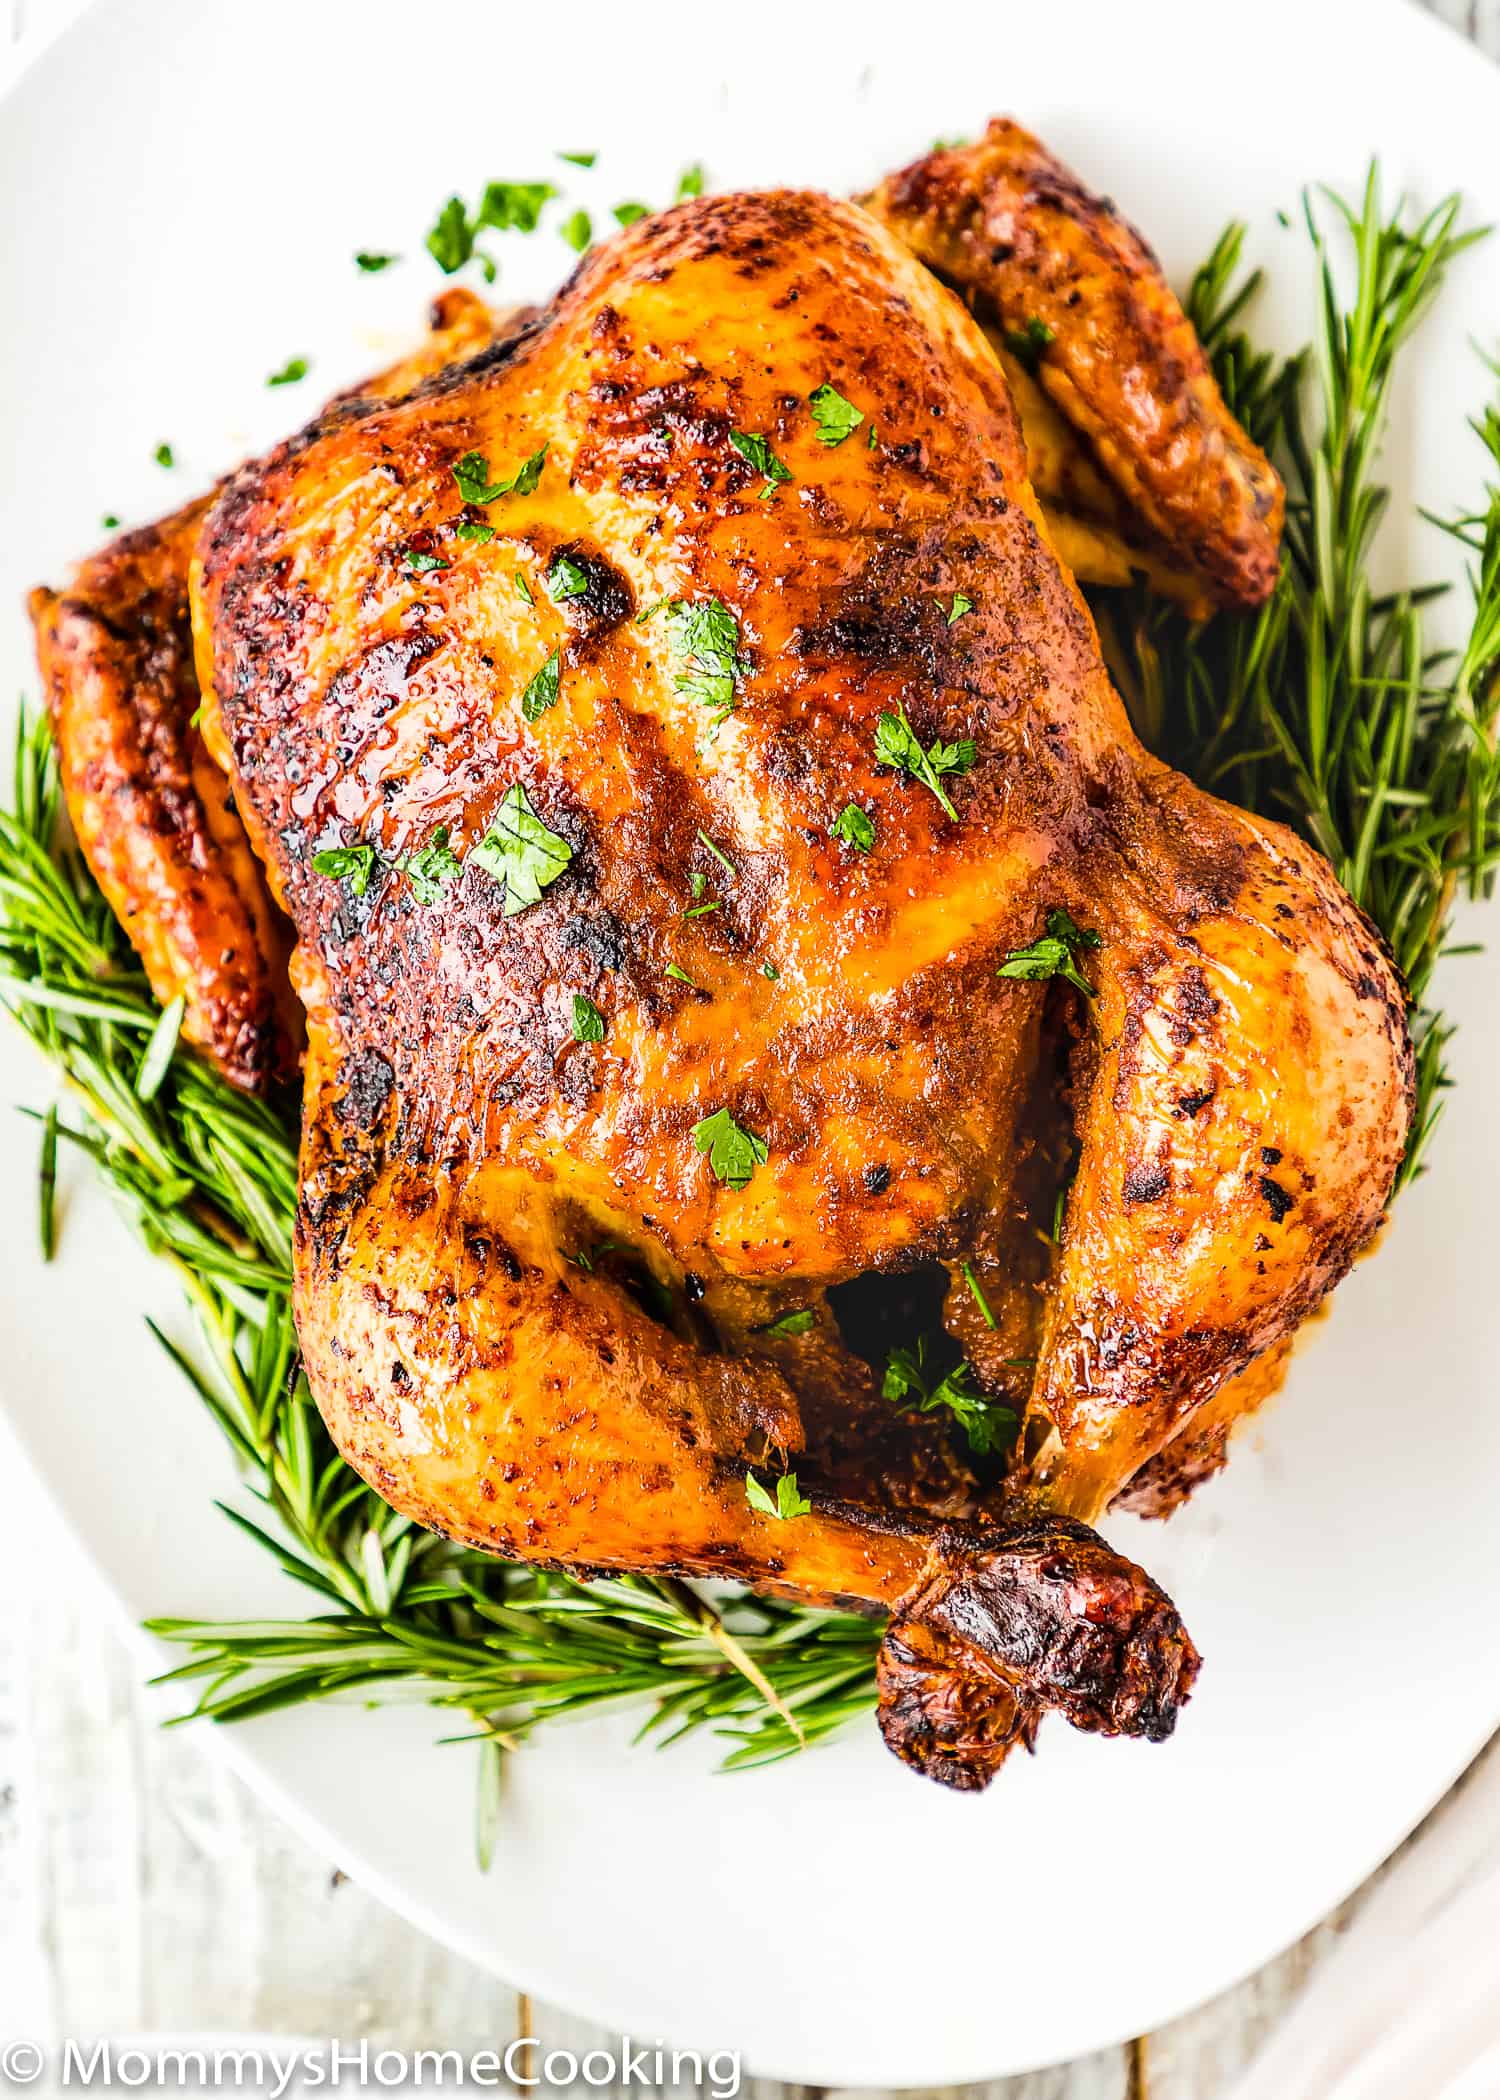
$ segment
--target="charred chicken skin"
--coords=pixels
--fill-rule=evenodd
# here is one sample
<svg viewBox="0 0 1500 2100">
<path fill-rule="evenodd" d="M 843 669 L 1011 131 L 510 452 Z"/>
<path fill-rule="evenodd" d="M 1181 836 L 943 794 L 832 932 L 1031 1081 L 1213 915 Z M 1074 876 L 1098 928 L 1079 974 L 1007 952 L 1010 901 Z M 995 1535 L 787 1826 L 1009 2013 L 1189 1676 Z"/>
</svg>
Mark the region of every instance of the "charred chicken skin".
<svg viewBox="0 0 1500 2100">
<path fill-rule="evenodd" d="M 297 942 L 293 971 L 308 1023 L 295 1305 L 311 1386 L 345 1456 L 401 1510 L 484 1551 L 556 1564 L 711 1576 L 887 1610 L 880 1723 L 898 1754 L 953 1786 L 979 1787 L 1052 1708 L 1095 1731 L 1166 1736 L 1198 1667 L 1171 1600 L 1088 1527 L 1118 1493 L 1319 1302 L 1378 1224 L 1408 1130 L 1411 1070 L 1400 989 L 1378 940 L 1314 853 L 1285 830 L 1220 804 L 1142 752 L 1108 679 L 1088 612 L 1039 511 L 1007 383 L 972 316 L 874 216 L 814 194 L 774 193 L 694 200 L 591 254 L 550 309 L 399 400 L 348 402 L 225 485 L 199 534 L 193 611 L 210 738 Z M 1023 1413 L 1016 1465 L 1001 1481 L 930 1418 L 897 1413 L 849 1331 L 849 1295 L 934 1269 L 949 1279 L 945 1316 L 988 1394 Z M 1227 596 L 1262 506 L 1215 484 L 1194 559 Z M 751 1505 L 746 1480 L 793 1470 L 809 1510 L 782 1520 Z M 1062 927 L 1070 974 L 1043 984 L 1016 965 Z M 1041 1246 L 1074 1156 L 1055 1255 Z"/>
</svg>

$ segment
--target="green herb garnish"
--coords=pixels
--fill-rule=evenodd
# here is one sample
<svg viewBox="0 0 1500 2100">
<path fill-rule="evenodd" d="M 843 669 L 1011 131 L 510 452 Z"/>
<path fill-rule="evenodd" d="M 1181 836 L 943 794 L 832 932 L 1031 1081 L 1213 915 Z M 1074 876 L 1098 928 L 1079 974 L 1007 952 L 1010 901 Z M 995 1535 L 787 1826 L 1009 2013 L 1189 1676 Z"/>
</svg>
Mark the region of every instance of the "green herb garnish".
<svg viewBox="0 0 1500 2100">
<path fill-rule="evenodd" d="M 965 1260 L 962 1264 L 961 1270 L 966 1286 L 989 1328 L 994 1331 L 998 1324 L 976 1276 L 971 1261 Z"/>
<path fill-rule="evenodd" d="M 420 574 L 446 570 L 451 566 L 447 560 L 423 550 L 408 548 L 403 551 L 403 565 L 409 573 Z"/>
<path fill-rule="evenodd" d="M 595 165 L 597 158 L 597 151 L 575 152 L 567 152 L 559 151 L 557 157 L 566 163 L 588 169 Z"/>
<path fill-rule="evenodd" d="M 455 528 L 455 536 L 462 541 L 480 544 L 486 543 L 495 537 L 495 529 L 487 524 L 479 521 L 463 520 Z"/>
<path fill-rule="evenodd" d="M 354 258 L 356 265 L 361 272 L 373 274 L 383 271 L 400 260 L 399 255 L 393 252 L 373 251 L 356 251 Z"/>
<path fill-rule="evenodd" d="M 266 383 L 269 388 L 298 383 L 306 377 L 310 368 L 308 360 L 299 356 L 290 358 L 282 368 L 268 377 Z"/>
<path fill-rule="evenodd" d="M 546 575 L 547 588 L 554 602 L 560 603 L 585 594 L 589 586 L 589 577 L 585 569 L 565 553 L 560 552 L 555 555 Z"/>
<path fill-rule="evenodd" d="M 575 1040 L 581 1043 L 601 1043 L 606 1038 L 607 1026 L 605 1016 L 593 1000 L 581 993 L 574 993 L 572 999 L 572 1027 Z"/>
<path fill-rule="evenodd" d="M 613 207 L 613 215 L 620 227 L 627 227 L 650 215 L 648 206 L 636 201 L 625 201 Z"/>
<path fill-rule="evenodd" d="M 513 581 L 517 595 L 528 605 L 534 605 L 534 596 L 523 572 L 518 570 L 514 572 Z"/>
<path fill-rule="evenodd" d="M 376 851 L 371 844 L 362 843 L 354 846 L 324 849 L 313 855 L 310 864 L 315 873 L 337 881 L 346 882 L 353 896 L 364 898 L 377 861 Z"/>
<path fill-rule="evenodd" d="M 773 496 L 777 486 L 792 480 L 791 472 L 775 454 L 767 438 L 763 434 L 731 430 L 730 443 L 753 468 L 764 477 L 764 484 L 759 493 L 762 499 Z"/>
<path fill-rule="evenodd" d="M 521 705 L 524 718 L 528 723 L 534 723 L 558 701 L 560 690 L 560 651 L 553 650 L 527 684 L 521 695 Z"/>
<path fill-rule="evenodd" d="M 844 442 L 865 420 L 863 412 L 859 410 L 830 384 L 826 382 L 817 387 L 808 398 L 819 440 L 826 446 L 833 447 Z"/>
<path fill-rule="evenodd" d="M 461 865 L 449 847 L 450 828 L 445 825 L 436 828 L 429 843 L 408 855 L 400 865 L 420 904 L 429 907 L 439 902 L 444 889 L 461 875 Z"/>
<path fill-rule="evenodd" d="M 739 629 L 735 617 L 717 597 L 693 601 L 674 599 L 665 602 L 666 632 L 670 648 L 683 666 L 674 680 L 675 688 L 709 709 L 715 726 L 729 715 L 736 705 L 736 686 L 748 668 L 739 653 Z"/>
<path fill-rule="evenodd" d="M 592 222 L 588 213 L 581 208 L 574 211 L 559 229 L 565 241 L 577 252 L 581 254 L 590 246 L 593 237 Z"/>
<path fill-rule="evenodd" d="M 810 1513 L 813 1504 L 800 1493 L 796 1474 L 790 1471 L 776 1477 L 774 1499 L 753 1471 L 745 1477 L 746 1498 L 752 1508 L 780 1521 L 788 1521 Z"/>
<path fill-rule="evenodd" d="M 810 1331 L 816 1323 L 816 1312 L 811 1308 L 799 1308 L 785 1314 L 768 1324 L 761 1332 L 771 1337 L 798 1337 Z"/>
<path fill-rule="evenodd" d="M 1030 317 L 1020 327 L 1006 327 L 1003 338 L 1006 347 L 1019 364 L 1029 372 L 1036 373 L 1042 353 L 1055 341 L 1055 330 L 1039 319 Z"/>
<path fill-rule="evenodd" d="M 956 819 L 957 813 L 941 782 L 942 776 L 966 773 L 975 763 L 976 748 L 971 739 L 948 743 L 937 740 L 925 751 L 914 731 L 903 706 L 894 713 L 882 713 L 877 724 L 875 755 L 878 763 L 904 771 L 931 791 L 950 818 Z"/>
<path fill-rule="evenodd" d="M 1093 988 L 1077 967 L 1076 956 L 1082 950 L 1096 950 L 1103 944 L 1097 932 L 1080 928 L 1065 910 L 1056 907 L 1046 914 L 1046 932 L 1027 947 L 1010 951 L 1000 965 L 997 974 L 1003 978 L 1038 981 L 1060 976 L 1090 997 L 1094 996 Z"/>
<path fill-rule="evenodd" d="M 559 194 L 554 185 L 544 181 L 530 183 L 490 182 L 484 190 L 475 220 L 476 227 L 490 227 L 500 231 L 511 230 L 527 233 L 536 230 L 544 204 Z"/>
<path fill-rule="evenodd" d="M 853 850 L 863 854 L 872 850 L 876 836 L 876 828 L 873 820 L 863 808 L 851 802 L 844 806 L 831 828 L 832 836 Z"/>
<path fill-rule="evenodd" d="M 508 477 L 492 480 L 485 455 L 475 450 L 466 454 L 454 465 L 452 472 L 463 502 L 483 508 L 510 494 L 528 495 L 537 487 L 546 461 L 549 445 L 545 443 L 531 455 Z"/>
<path fill-rule="evenodd" d="M 919 1341 L 914 1351 L 900 1346 L 890 1352 L 882 1384 L 882 1397 L 908 1410 L 925 1413 L 947 1409 L 964 1429 L 970 1448 L 977 1454 L 1000 1453 L 1010 1448 L 1020 1424 L 1014 1409 L 985 1395 L 975 1384 L 973 1367 L 963 1359 L 934 1383 L 928 1370 L 926 1343 Z"/>
<path fill-rule="evenodd" d="M 702 195 L 705 181 L 705 173 L 701 163 L 694 163 L 684 170 L 679 179 L 676 191 L 676 202 Z"/>
<path fill-rule="evenodd" d="M 534 811 L 523 783 L 516 782 L 507 790 L 491 828 L 471 851 L 470 858 L 505 885 L 504 916 L 511 916 L 539 901 L 542 892 L 563 874 L 573 858 L 573 849 L 566 839 L 548 829 Z"/>
<path fill-rule="evenodd" d="M 175 458 L 173 449 L 170 443 L 163 441 L 155 449 L 153 456 L 155 463 L 164 468 L 169 469 L 175 467 Z"/>
<path fill-rule="evenodd" d="M 946 614 L 947 624 L 951 626 L 973 609 L 974 601 L 962 593 L 955 593 L 951 605 Z"/>
<path fill-rule="evenodd" d="M 721 1107 L 695 1125 L 691 1133 L 692 1143 L 698 1152 L 707 1156 L 710 1169 L 716 1179 L 735 1190 L 742 1190 L 748 1185 L 757 1167 L 766 1164 L 769 1156 L 767 1144 L 752 1132 L 739 1125 L 727 1108 Z"/>
</svg>

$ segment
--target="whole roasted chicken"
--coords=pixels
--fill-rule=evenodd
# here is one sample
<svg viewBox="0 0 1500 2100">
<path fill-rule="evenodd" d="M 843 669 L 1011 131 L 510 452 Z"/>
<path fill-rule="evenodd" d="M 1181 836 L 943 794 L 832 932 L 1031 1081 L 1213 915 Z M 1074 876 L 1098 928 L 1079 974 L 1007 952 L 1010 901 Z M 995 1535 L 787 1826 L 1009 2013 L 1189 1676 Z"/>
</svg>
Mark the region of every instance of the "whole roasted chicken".
<svg viewBox="0 0 1500 2100">
<path fill-rule="evenodd" d="M 203 735 L 295 941 L 291 977 L 307 1020 L 295 1310 L 310 1383 L 342 1452 L 398 1509 L 475 1548 L 555 1565 L 713 1577 L 887 1612 L 879 1722 L 901 1757 L 953 1786 L 979 1787 L 1052 1708 L 1087 1730 L 1165 1737 L 1199 1666 L 1171 1600 L 1089 1526 L 1124 1491 L 1163 1507 L 1212 1464 L 1282 1350 L 1377 1226 L 1406 1140 L 1412 1071 L 1400 988 L 1377 936 L 1301 840 L 1199 792 L 1135 741 L 1059 540 L 1209 604 L 1255 604 L 1275 581 L 1280 485 L 1222 406 L 1195 338 L 1138 238 L 1013 125 L 928 159 L 858 206 L 796 191 L 707 197 L 638 224 L 586 259 L 551 307 L 500 325 L 453 306 L 440 320 L 461 338 L 330 410 L 286 446 L 235 474 L 187 525 Z M 109 770 L 131 754 L 145 803 L 173 765 L 199 837 L 207 801 L 186 711 L 161 695 L 189 677 L 186 609 L 160 609 L 151 684 L 128 609 L 99 610 L 126 557 L 108 552 L 36 610 L 75 821 L 97 867 L 119 846 Z M 112 864 L 137 926 L 181 909 L 186 855 L 158 825 L 154 905 Z M 210 947 L 155 953 L 216 1055 Z M 258 972 L 260 1073 L 295 1056 L 261 940 L 234 967 Z M 102 696 L 117 722 L 85 765 L 70 721 L 97 719 Z M 229 905 L 221 858 L 200 849 L 194 880 Z M 1027 459 L 1050 458 L 1048 524 Z M 153 748 L 128 695 L 153 692 Z M 1031 407 L 1024 437 L 1001 356 Z"/>
</svg>

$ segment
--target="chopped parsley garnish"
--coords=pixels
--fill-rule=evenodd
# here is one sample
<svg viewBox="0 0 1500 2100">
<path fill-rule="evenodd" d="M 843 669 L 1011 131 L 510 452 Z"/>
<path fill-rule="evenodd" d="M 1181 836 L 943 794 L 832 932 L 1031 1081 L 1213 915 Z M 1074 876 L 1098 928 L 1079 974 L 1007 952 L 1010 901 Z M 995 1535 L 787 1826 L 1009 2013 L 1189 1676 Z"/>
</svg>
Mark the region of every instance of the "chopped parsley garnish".
<svg viewBox="0 0 1500 2100">
<path fill-rule="evenodd" d="M 780 982 L 780 972 L 776 965 L 769 962 L 763 965 L 762 976 L 773 982 Z"/>
<path fill-rule="evenodd" d="M 964 1260 L 961 1272 L 968 1289 L 989 1328 L 995 1331 L 998 1323 L 978 1281 L 970 1261 Z"/>
<path fill-rule="evenodd" d="M 951 607 L 947 613 L 947 624 L 951 626 L 973 609 L 974 601 L 963 593 L 955 592 Z"/>
<path fill-rule="evenodd" d="M 316 873 L 347 884 L 353 895 L 362 898 L 366 893 L 377 859 L 375 848 L 366 842 L 353 846 L 325 849 L 312 856 L 311 865 Z"/>
<path fill-rule="evenodd" d="M 696 983 L 685 970 L 674 962 L 667 965 L 664 972 L 666 977 L 695 991 L 701 992 L 703 988 Z"/>
<path fill-rule="evenodd" d="M 442 558 L 422 550 L 409 548 L 403 552 L 403 564 L 407 571 L 414 574 L 420 574 L 448 569 L 450 564 Z"/>
<path fill-rule="evenodd" d="M 676 194 L 676 202 L 702 195 L 705 181 L 705 174 L 701 163 L 694 163 L 683 171 L 679 179 Z"/>
<path fill-rule="evenodd" d="M 820 441 L 827 447 L 841 445 L 865 420 L 864 414 L 830 384 L 825 382 L 817 387 L 809 397 L 809 402 Z"/>
<path fill-rule="evenodd" d="M 516 570 L 513 579 L 517 594 L 526 604 L 530 605 L 534 604 L 534 596 L 522 571 Z"/>
<path fill-rule="evenodd" d="M 786 1313 L 760 1331 L 772 1337 L 797 1337 L 809 1332 L 816 1323 L 816 1313 L 812 1308 L 804 1307 Z"/>
<path fill-rule="evenodd" d="M 715 726 L 724 720 L 736 706 L 736 683 L 748 668 L 739 654 L 739 630 L 735 617 L 721 601 L 713 597 L 695 601 L 672 599 L 665 603 L 667 642 L 684 667 L 674 680 L 675 688 L 709 709 Z"/>
<path fill-rule="evenodd" d="M 572 1027 L 574 1039 L 580 1043 L 604 1041 L 607 1031 L 606 1019 L 600 1008 L 586 995 L 575 993 L 572 999 Z"/>
<path fill-rule="evenodd" d="M 593 168 L 597 159 L 597 151 L 573 152 L 560 152 L 556 156 L 566 163 L 584 168 Z"/>
<path fill-rule="evenodd" d="M 768 440 L 763 434 L 734 430 L 730 432 L 730 444 L 765 480 L 759 493 L 762 500 L 772 496 L 778 486 L 793 479 L 791 472 L 775 454 Z"/>
<path fill-rule="evenodd" d="M 558 701 L 560 690 L 560 652 L 553 650 L 527 684 L 521 696 L 522 713 L 526 721 L 533 724 Z"/>
<path fill-rule="evenodd" d="M 746 1474 L 745 1483 L 746 1498 L 752 1508 L 779 1521 L 787 1521 L 809 1514 L 813 1504 L 800 1493 L 796 1473 L 788 1472 L 775 1478 L 775 1499 L 753 1471 Z"/>
<path fill-rule="evenodd" d="M 116 530 L 120 524 L 120 520 L 118 516 L 112 513 L 105 513 L 101 519 L 101 527 L 106 530 Z"/>
<path fill-rule="evenodd" d="M 538 485 L 548 452 L 548 444 L 544 443 L 538 451 L 528 457 L 509 477 L 492 481 L 486 456 L 476 450 L 466 454 L 454 465 L 452 472 L 463 501 L 483 508 L 509 494 L 524 495 L 532 493 Z"/>
<path fill-rule="evenodd" d="M 685 909 L 682 914 L 683 919 L 695 919 L 718 912 L 722 907 L 720 900 L 709 900 Z"/>
<path fill-rule="evenodd" d="M 842 810 L 832 826 L 832 836 L 855 851 L 867 854 L 873 846 L 877 828 L 868 813 L 857 804 L 849 802 Z"/>
<path fill-rule="evenodd" d="M 373 274 L 383 271 L 400 260 L 399 255 L 393 252 L 373 251 L 356 251 L 354 258 L 356 265 L 361 272 Z"/>
<path fill-rule="evenodd" d="M 574 854 L 568 841 L 548 829 L 533 809 L 523 784 L 517 781 L 507 790 L 491 828 L 473 849 L 470 857 L 505 885 L 504 915 L 511 916 L 539 901 L 542 892 L 564 873 Z"/>
<path fill-rule="evenodd" d="M 528 183 L 490 182 L 484 190 L 475 220 L 476 227 L 491 227 L 497 230 L 535 231 L 544 204 L 559 194 L 554 184 L 544 181 Z"/>
<path fill-rule="evenodd" d="M 976 1387 L 973 1367 L 965 1358 L 933 1384 L 927 1367 L 925 1342 L 919 1342 L 914 1351 L 901 1346 L 891 1350 L 881 1386 L 884 1399 L 924 1414 L 947 1408 L 964 1430 L 971 1450 L 978 1454 L 1002 1452 L 1010 1447 L 1018 1427 L 1018 1416 L 1012 1407 L 993 1400 Z"/>
<path fill-rule="evenodd" d="M 620 227 L 627 227 L 649 215 L 649 207 L 642 203 L 633 200 L 620 203 L 613 208 L 613 215 Z"/>
<path fill-rule="evenodd" d="M 932 792 L 950 818 L 956 819 L 957 813 L 941 782 L 943 775 L 965 773 L 975 764 L 976 745 L 968 739 L 945 745 L 940 739 L 924 750 L 902 706 L 895 713 L 882 713 L 877 725 L 875 752 L 877 762 L 906 772 Z"/>
<path fill-rule="evenodd" d="M 1003 338 L 1006 347 L 1025 370 L 1035 373 L 1042 354 L 1055 340 L 1055 332 L 1049 325 L 1037 318 L 1029 318 L 1020 328 L 1006 327 Z"/>
<path fill-rule="evenodd" d="M 547 588 L 554 602 L 560 603 L 585 594 L 589 585 L 589 576 L 582 566 L 564 553 L 560 552 L 555 555 L 546 575 Z"/>
<path fill-rule="evenodd" d="M 443 890 L 461 875 L 461 865 L 449 847 L 449 826 L 438 826 L 429 843 L 408 855 L 402 863 L 402 870 L 419 902 L 426 907 L 440 902 Z"/>
<path fill-rule="evenodd" d="M 562 236 L 575 251 L 581 254 L 590 246 L 593 237 L 592 220 L 587 212 L 580 208 L 573 212 L 560 229 Z"/>
<path fill-rule="evenodd" d="M 709 836 L 700 826 L 696 834 L 699 841 L 719 863 L 730 877 L 734 877 L 737 872 L 735 865 L 728 855 Z"/>
<path fill-rule="evenodd" d="M 695 1125 L 691 1133 L 692 1143 L 698 1152 L 707 1156 L 711 1171 L 717 1180 L 734 1190 L 742 1190 L 748 1185 L 757 1167 L 766 1164 L 769 1156 L 767 1145 L 763 1140 L 737 1123 L 729 1110 L 722 1107 Z"/>
<path fill-rule="evenodd" d="M 170 469 L 176 464 L 172 446 L 164 441 L 155 448 L 153 455 L 155 463 L 164 468 Z"/>
<path fill-rule="evenodd" d="M 695 899 L 703 897 L 706 888 L 707 878 L 701 871 L 693 870 L 689 876 L 689 883 L 690 891 Z"/>
<path fill-rule="evenodd" d="M 266 383 L 269 388 L 301 382 L 307 375 L 310 367 L 306 357 L 291 357 L 279 371 L 268 376 Z"/>
<path fill-rule="evenodd" d="M 447 199 L 426 237 L 425 246 L 444 274 L 453 275 L 476 255 L 474 235 L 477 229 L 461 199 L 454 194 Z M 497 271 L 493 260 L 479 251 L 479 258 L 488 282 L 493 282 Z"/>
<path fill-rule="evenodd" d="M 999 967 L 998 974 L 1005 978 L 1038 981 L 1060 976 L 1090 997 L 1094 995 L 1093 988 L 1078 969 L 1076 959 L 1079 950 L 1096 950 L 1103 944 L 1097 932 L 1080 928 L 1065 910 L 1056 907 L 1046 914 L 1046 932 L 1027 947 L 1009 952 Z"/>
<path fill-rule="evenodd" d="M 463 541 L 483 544 L 495 538 L 495 529 L 487 524 L 479 521 L 463 520 L 455 528 L 456 537 Z"/>
</svg>

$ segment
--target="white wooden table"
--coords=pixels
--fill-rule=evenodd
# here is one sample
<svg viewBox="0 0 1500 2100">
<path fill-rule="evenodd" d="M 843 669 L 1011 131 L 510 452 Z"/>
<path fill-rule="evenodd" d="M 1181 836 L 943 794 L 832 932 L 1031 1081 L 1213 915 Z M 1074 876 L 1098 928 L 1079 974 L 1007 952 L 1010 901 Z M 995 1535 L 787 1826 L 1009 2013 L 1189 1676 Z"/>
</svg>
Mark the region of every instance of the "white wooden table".
<svg viewBox="0 0 1500 2100">
<path fill-rule="evenodd" d="M 0 2037 L 257 2030 L 464 2051 L 501 2046 L 518 2033 L 579 2051 L 606 2039 L 584 2023 L 522 1999 L 396 1918 L 285 1829 L 215 1758 L 203 1732 L 161 1732 L 140 1694 L 136 1661 L 118 1639 L 86 1568 L 58 1546 L 39 1510 L 9 1508 L 0 1536 Z M 970 2090 L 994 2100 L 1216 2100 L 1360 1903 L 1360 1896 L 1246 1984 L 1162 2031 L 1070 2066 Z M 1500 0 L 1423 0 L 1499 59 Z M 0 0 L 0 33 L 37 35 L 80 0 Z M 767 2099 L 796 2091 L 762 2081 L 752 2089 Z"/>
</svg>

